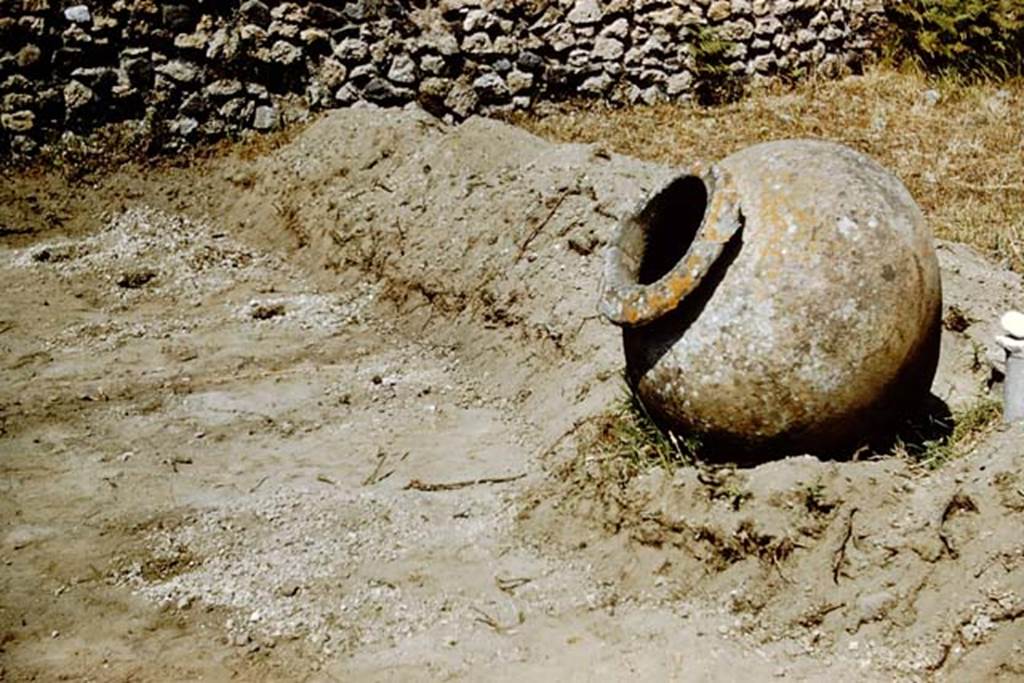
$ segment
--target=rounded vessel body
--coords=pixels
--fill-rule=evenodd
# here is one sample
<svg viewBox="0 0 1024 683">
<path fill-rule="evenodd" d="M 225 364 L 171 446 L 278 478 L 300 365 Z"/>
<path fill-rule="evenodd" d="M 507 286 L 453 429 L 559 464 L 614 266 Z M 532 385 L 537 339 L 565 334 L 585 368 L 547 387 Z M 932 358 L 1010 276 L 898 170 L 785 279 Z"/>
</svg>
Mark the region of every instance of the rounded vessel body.
<svg viewBox="0 0 1024 683">
<path fill-rule="evenodd" d="M 919 209 L 900 180 L 870 159 L 842 145 L 812 140 L 786 140 L 748 147 L 711 166 L 700 166 L 660 188 L 620 224 L 615 242 L 609 250 L 602 306 L 605 315 L 622 326 L 628 378 L 647 408 L 667 426 L 750 452 L 818 452 L 849 447 L 887 429 L 895 419 L 927 395 L 937 364 L 941 313 L 940 275 L 931 235 Z"/>
</svg>

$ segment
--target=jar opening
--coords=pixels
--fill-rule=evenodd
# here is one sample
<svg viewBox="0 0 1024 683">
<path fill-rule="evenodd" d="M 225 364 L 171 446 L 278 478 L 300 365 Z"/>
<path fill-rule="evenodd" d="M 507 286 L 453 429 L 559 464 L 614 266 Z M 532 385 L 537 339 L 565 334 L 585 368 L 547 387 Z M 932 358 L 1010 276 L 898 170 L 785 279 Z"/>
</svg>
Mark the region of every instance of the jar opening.
<svg viewBox="0 0 1024 683">
<path fill-rule="evenodd" d="M 604 286 L 600 308 L 604 315 L 615 324 L 633 326 L 645 324 L 676 308 L 682 299 L 694 290 L 722 252 L 725 245 L 740 228 L 742 221 L 736 192 L 727 173 L 715 166 L 706 167 L 698 165 L 697 172 L 679 175 L 654 191 L 636 210 L 621 221 L 606 255 Z"/>
<path fill-rule="evenodd" d="M 676 178 L 650 202 L 636 219 L 637 227 L 643 232 L 644 242 L 637 279 L 640 285 L 649 285 L 659 280 L 668 273 L 681 261 L 695 237 L 704 217 L 708 199 L 708 189 L 699 177 L 690 175 Z"/>
</svg>

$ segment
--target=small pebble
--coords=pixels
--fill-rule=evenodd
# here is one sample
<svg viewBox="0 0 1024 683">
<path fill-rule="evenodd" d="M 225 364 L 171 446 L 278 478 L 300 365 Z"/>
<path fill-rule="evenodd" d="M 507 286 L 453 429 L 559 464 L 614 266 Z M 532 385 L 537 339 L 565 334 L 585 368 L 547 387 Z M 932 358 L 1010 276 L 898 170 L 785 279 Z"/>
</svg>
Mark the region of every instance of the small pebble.
<svg viewBox="0 0 1024 683">
<path fill-rule="evenodd" d="M 1024 313 L 1016 311 L 1009 311 L 1002 316 L 1000 322 L 1003 329 L 1008 335 L 1016 339 L 1024 339 Z"/>
</svg>

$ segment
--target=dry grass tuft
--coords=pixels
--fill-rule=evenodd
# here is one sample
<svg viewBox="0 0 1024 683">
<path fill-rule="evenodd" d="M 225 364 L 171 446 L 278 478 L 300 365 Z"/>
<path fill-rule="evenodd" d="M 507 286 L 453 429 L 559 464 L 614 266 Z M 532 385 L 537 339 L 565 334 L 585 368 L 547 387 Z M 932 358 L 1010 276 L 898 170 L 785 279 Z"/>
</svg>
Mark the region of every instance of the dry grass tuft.
<svg viewBox="0 0 1024 683">
<path fill-rule="evenodd" d="M 959 411 L 953 418 L 953 428 L 948 437 L 923 444 L 923 448 L 920 452 L 908 454 L 914 457 L 918 464 L 928 469 L 935 469 L 973 450 L 986 434 L 992 430 L 1002 417 L 1001 403 L 993 399 L 984 399 Z"/>
<path fill-rule="evenodd" d="M 562 141 L 589 143 L 602 142 L 617 152 L 667 164 L 684 165 L 698 159 L 718 159 L 749 144 L 782 138 L 807 137 L 835 140 L 867 153 L 897 174 L 905 183 L 926 214 L 937 237 L 969 243 L 1020 272 L 1024 272 L 1024 80 L 1019 79 L 998 84 L 963 84 L 951 80 L 932 82 L 919 75 L 881 69 L 839 81 L 807 81 L 786 92 L 779 88 L 755 92 L 739 102 L 716 107 L 676 104 L 613 109 L 583 101 L 560 113 L 543 117 L 517 117 L 514 122 L 542 136 Z"/>
<path fill-rule="evenodd" d="M 660 466 L 669 471 L 681 466 L 693 464 L 701 447 L 700 440 L 693 436 L 679 436 L 671 431 L 667 432 L 658 427 L 638 397 L 628 388 L 624 388 L 622 395 L 613 407 L 599 422 L 595 439 L 596 448 L 603 456 L 627 463 L 633 471 L 643 471 L 652 466 Z"/>
</svg>

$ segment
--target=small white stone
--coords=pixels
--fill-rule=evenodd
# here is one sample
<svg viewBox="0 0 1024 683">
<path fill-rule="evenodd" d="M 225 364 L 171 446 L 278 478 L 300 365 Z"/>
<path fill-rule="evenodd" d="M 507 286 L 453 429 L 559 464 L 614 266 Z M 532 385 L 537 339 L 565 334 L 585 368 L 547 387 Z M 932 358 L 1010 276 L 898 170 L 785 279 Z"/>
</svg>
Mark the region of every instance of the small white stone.
<svg viewBox="0 0 1024 683">
<path fill-rule="evenodd" d="M 64 11 L 64 16 L 68 21 L 79 24 L 85 24 L 91 22 L 91 14 L 89 8 L 84 5 L 77 5 L 66 8 Z"/>
<path fill-rule="evenodd" d="M 1017 339 L 1024 339 L 1024 313 L 1016 311 L 1009 311 L 1002 316 L 1000 320 L 1001 325 L 1004 331 L 1010 336 Z"/>
</svg>

